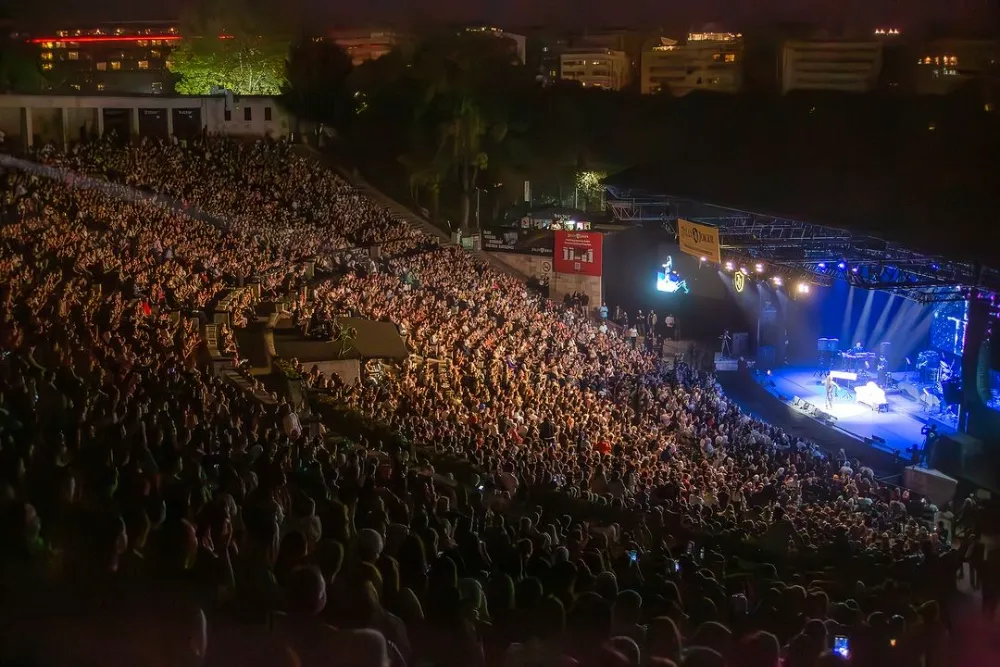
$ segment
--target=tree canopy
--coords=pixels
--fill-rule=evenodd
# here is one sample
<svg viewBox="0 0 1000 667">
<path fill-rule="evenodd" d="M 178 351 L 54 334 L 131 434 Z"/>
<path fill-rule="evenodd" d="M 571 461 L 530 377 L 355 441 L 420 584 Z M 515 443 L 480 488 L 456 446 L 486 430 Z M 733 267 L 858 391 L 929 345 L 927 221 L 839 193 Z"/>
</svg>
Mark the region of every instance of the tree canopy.
<svg viewBox="0 0 1000 667">
<path fill-rule="evenodd" d="M 242 95 L 278 95 L 284 82 L 285 62 L 290 43 L 284 26 L 276 20 L 267 6 L 254 0 L 202 0 L 183 16 L 182 23 L 183 42 L 169 55 L 168 68 L 178 77 L 174 87 L 178 93 L 195 95 L 211 93 L 214 88 L 223 88 Z"/>
<path fill-rule="evenodd" d="M 285 79 L 281 88 L 283 105 L 298 117 L 307 120 L 332 124 L 342 128 L 351 121 L 355 106 L 355 98 L 348 86 L 348 82 L 352 69 L 351 59 L 341 47 L 329 40 L 316 40 L 305 36 L 292 46 L 285 64 Z"/>
</svg>

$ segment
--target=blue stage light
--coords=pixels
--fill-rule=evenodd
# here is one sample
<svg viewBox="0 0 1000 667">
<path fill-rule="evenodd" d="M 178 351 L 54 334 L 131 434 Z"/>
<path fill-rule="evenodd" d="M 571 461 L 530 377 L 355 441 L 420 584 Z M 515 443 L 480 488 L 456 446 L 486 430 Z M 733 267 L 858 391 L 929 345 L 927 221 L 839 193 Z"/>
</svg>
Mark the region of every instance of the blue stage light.
<svg viewBox="0 0 1000 667">
<path fill-rule="evenodd" d="M 821 262 L 820 264 L 819 262 L 818 268 L 821 270 L 825 270 L 826 268 L 826 264 L 825 262 Z"/>
<path fill-rule="evenodd" d="M 840 262 L 837 266 L 838 269 L 842 270 L 846 268 L 846 264 L 844 262 Z"/>
</svg>

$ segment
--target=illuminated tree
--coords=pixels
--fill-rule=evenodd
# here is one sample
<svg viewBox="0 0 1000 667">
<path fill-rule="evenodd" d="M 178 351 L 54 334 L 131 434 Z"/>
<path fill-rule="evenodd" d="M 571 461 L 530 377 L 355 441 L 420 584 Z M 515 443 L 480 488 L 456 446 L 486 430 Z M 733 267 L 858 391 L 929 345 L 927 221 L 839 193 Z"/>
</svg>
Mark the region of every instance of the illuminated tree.
<svg viewBox="0 0 1000 667">
<path fill-rule="evenodd" d="M 178 78 L 174 88 L 181 94 L 210 94 L 214 88 L 224 88 L 240 95 L 279 95 L 284 81 L 285 60 L 291 41 L 282 33 L 281 26 L 261 3 L 250 0 L 202 0 L 182 21 L 183 43 L 169 55 L 168 67 Z"/>
</svg>

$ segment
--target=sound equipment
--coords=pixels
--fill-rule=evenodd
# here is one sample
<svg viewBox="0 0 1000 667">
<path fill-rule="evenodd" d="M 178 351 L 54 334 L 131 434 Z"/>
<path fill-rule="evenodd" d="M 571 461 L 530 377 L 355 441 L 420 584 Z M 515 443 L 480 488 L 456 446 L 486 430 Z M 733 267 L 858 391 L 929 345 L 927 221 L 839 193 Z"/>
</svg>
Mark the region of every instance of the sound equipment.
<svg viewBox="0 0 1000 667">
<path fill-rule="evenodd" d="M 891 344 L 889 341 L 885 341 L 880 344 L 879 349 L 879 356 L 883 357 L 887 360 L 889 359 L 891 351 Z"/>
<path fill-rule="evenodd" d="M 817 352 L 835 352 L 839 351 L 839 339 L 835 338 L 819 338 L 817 342 Z"/>
<path fill-rule="evenodd" d="M 749 334 L 746 332 L 738 332 L 733 335 L 732 344 L 732 356 L 737 358 L 746 356 L 749 349 Z"/>
<path fill-rule="evenodd" d="M 960 380 L 954 379 L 942 383 L 942 389 L 944 400 L 947 405 L 955 405 L 961 403 L 962 395 Z"/>
</svg>

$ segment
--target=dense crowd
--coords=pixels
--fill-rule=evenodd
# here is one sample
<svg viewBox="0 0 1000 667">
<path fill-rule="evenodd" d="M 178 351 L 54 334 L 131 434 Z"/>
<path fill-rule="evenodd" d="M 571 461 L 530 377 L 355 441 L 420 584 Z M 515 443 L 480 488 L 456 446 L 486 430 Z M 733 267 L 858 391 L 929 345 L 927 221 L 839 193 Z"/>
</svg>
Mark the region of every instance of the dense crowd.
<svg viewBox="0 0 1000 667">
<path fill-rule="evenodd" d="M 0 587 L 0 663 L 21 665 L 333 665 L 690 666 L 809 667 L 842 664 L 845 641 L 852 665 L 946 665 L 948 623 L 943 602 L 954 585 L 955 553 L 905 493 L 879 485 L 871 470 L 752 418 L 727 401 L 711 373 L 661 359 L 576 308 L 557 305 L 459 249 L 442 246 L 393 218 L 338 177 L 281 142 L 240 143 L 214 139 L 185 148 L 153 142 L 125 148 L 99 143 L 29 156 L 64 177 L 25 168 L 4 171 L 0 252 Z M 300 323 L 323 324 L 345 315 L 395 322 L 413 355 L 399 368 L 351 385 L 303 367 L 307 384 L 393 438 L 355 442 L 312 436 L 282 397 L 262 403 L 207 368 L 199 319 L 231 286 L 259 282 L 258 297 L 237 303 L 236 325 L 249 321 L 258 302 L 296 293 L 292 313 Z M 378 260 L 344 260 L 351 249 L 380 246 Z M 309 281 L 302 261 L 314 257 L 331 270 Z M 472 476 L 439 474 L 450 461 Z M 236 339 L 226 330 L 223 347 L 234 352 Z"/>
</svg>

